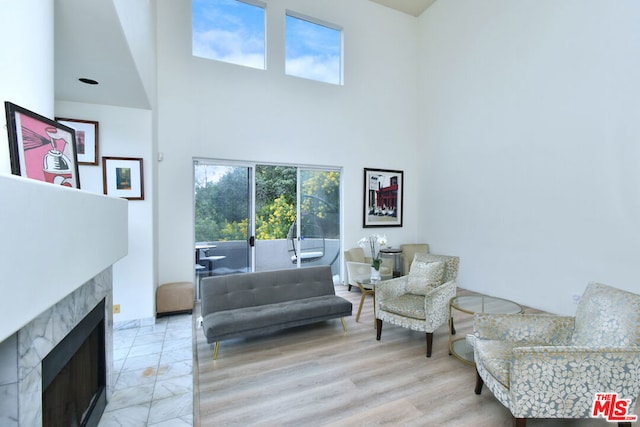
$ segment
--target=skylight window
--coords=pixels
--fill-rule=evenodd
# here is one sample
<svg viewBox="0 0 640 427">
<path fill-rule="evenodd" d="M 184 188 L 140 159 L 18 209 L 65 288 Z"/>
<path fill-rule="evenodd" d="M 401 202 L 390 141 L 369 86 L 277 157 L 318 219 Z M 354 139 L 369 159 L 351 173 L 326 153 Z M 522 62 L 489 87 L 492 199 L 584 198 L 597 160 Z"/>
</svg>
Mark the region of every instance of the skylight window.
<svg viewBox="0 0 640 427">
<path fill-rule="evenodd" d="M 334 25 L 288 11 L 286 18 L 286 52 L 285 73 L 289 75 L 306 78 L 339 85 L 342 84 L 342 29 Z"/>
<path fill-rule="evenodd" d="M 260 69 L 265 69 L 265 3 L 254 0 L 192 0 L 192 55 Z"/>
</svg>

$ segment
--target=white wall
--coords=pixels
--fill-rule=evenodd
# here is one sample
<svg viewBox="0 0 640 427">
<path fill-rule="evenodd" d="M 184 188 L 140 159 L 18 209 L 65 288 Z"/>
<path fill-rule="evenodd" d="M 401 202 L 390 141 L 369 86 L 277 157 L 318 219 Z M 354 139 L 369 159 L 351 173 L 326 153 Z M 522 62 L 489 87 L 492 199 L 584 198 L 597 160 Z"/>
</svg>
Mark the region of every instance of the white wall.
<svg viewBox="0 0 640 427">
<path fill-rule="evenodd" d="M 2 65 L 0 69 L 0 102 L 9 101 L 47 117 L 53 119 L 58 111 L 54 111 L 54 80 L 53 76 L 54 60 L 54 41 L 53 32 L 54 15 L 53 0 L 0 0 L 0 36 L 7 41 L 3 48 Z M 4 108 L 3 104 L 0 122 L 3 124 L 0 139 L 0 174 L 10 174 L 11 170 L 9 157 Z M 18 266 L 25 260 L 35 260 L 24 250 L 14 246 L 14 250 L 7 255 L 3 255 L 3 261 L 8 266 Z M 146 308 L 135 314 L 134 318 L 153 316 L 153 300 L 151 291 L 146 291 L 143 298 L 133 300 L 137 305 L 141 299 Z M 70 236 L 73 243 L 77 239 L 84 239 L 88 242 L 97 241 L 103 230 L 84 230 L 82 233 Z M 26 224 L 14 226 L 3 224 L 6 229 L 1 237 L 8 242 L 20 243 L 11 234 Z M 76 111 L 68 109 L 71 117 L 83 118 L 84 111 L 90 111 L 91 107 L 85 106 Z M 7 203 L 11 191 L 4 183 L 0 188 L 0 198 Z M 149 261 L 144 262 L 148 265 L 141 272 L 132 274 L 134 280 L 141 275 L 145 276 L 153 271 Z M 65 290 L 52 289 L 41 293 L 44 300 Z M 85 173 L 82 166 L 80 176 L 82 189 L 88 189 L 87 185 L 92 180 L 83 180 Z M 18 280 L 6 273 L 4 279 L 14 287 Z M 84 267 L 80 266 L 72 275 L 83 275 Z M 16 272 L 23 276 L 27 271 L 20 267 L 16 267 Z M 5 204 L 0 203 L 3 214 L 8 214 Z M 42 308 L 42 303 L 34 304 L 29 309 Z M 120 239 L 120 233 L 112 233 L 113 239 Z M 29 195 L 20 194 L 24 201 L 29 201 Z M 12 299 L 16 307 L 28 309 Z M 120 264 L 126 261 L 120 261 L 114 271 L 115 276 Z M 148 221 L 143 215 L 137 221 Z M 49 255 L 53 251 L 40 249 Z M 29 31 L 25 31 L 25 23 L 28 23 Z M 129 215 L 136 215 L 134 210 L 130 210 Z M 37 264 L 37 268 L 43 268 L 44 264 Z M 32 244 L 27 239 L 22 242 Z M 69 252 L 66 247 L 62 252 Z M 102 194 L 102 190 L 94 192 Z M 9 257 L 15 255 L 15 260 Z M 112 244 L 119 245 L 119 241 Z M 5 314 L 10 317 L 11 313 Z"/>
<path fill-rule="evenodd" d="M 5 296 L 0 300 L 0 342 L 12 334 L 101 272 L 126 255 L 127 217 L 127 206 L 124 201 L 95 195 L 84 191 L 10 175 L 0 175 L 0 195 L 3 203 L 0 212 L 0 222 L 3 226 L 2 237 L 0 241 L 0 294 Z"/>
<path fill-rule="evenodd" d="M 4 102 L 9 101 L 42 115 L 52 118 L 53 112 L 53 0 L 24 0 L 18 1 L 0 0 L 0 36 L 3 41 L 2 60 L 0 68 L 0 97 L 2 113 L 0 120 L 0 173 L 10 174 L 11 170 L 6 128 Z M 25 23 L 28 23 L 29 30 L 25 32 Z"/>
<path fill-rule="evenodd" d="M 102 157 L 120 157 L 143 158 L 144 184 L 145 200 L 128 200 L 128 256 L 117 262 L 113 268 L 113 304 L 120 304 L 121 312 L 114 315 L 114 323 L 139 319 L 152 319 L 155 315 L 155 285 L 156 279 L 153 255 L 154 247 L 153 224 L 153 203 L 154 183 L 152 177 L 154 165 L 152 154 L 152 111 L 101 105 L 56 101 L 55 106 L 55 116 L 95 121 L 99 121 L 99 146 L 100 164 L 97 166 L 79 165 L 81 189 L 103 195 Z M 86 238 L 92 239 L 92 231 L 87 229 Z"/>
<path fill-rule="evenodd" d="M 340 1 L 274 0 L 267 3 L 268 71 L 263 71 L 197 58 L 191 55 L 191 9 L 176 1 L 158 2 L 158 149 L 165 157 L 158 165 L 158 219 L 159 282 L 190 280 L 193 275 L 193 194 L 192 161 L 194 157 L 335 166 L 343 166 L 344 247 L 353 247 L 361 237 L 375 231 L 386 232 L 392 244 L 415 241 L 415 233 L 421 222 L 418 217 L 418 168 L 414 148 L 417 135 L 416 60 L 417 19 L 364 0 Z M 344 26 L 345 86 L 337 86 L 285 76 L 283 42 L 285 8 Z M 365 167 L 405 170 L 404 228 L 362 229 L 363 171 Z"/>
<path fill-rule="evenodd" d="M 640 293 L 640 143 L 640 32 L 640 3 L 633 0 L 608 1 L 592 0 L 553 1 L 437 1 L 420 19 L 420 156 L 425 162 L 421 171 L 420 211 L 426 213 L 418 234 L 437 251 L 461 255 L 460 286 L 486 292 L 557 313 L 574 313 L 572 294 L 580 294 L 591 279 Z"/>
</svg>

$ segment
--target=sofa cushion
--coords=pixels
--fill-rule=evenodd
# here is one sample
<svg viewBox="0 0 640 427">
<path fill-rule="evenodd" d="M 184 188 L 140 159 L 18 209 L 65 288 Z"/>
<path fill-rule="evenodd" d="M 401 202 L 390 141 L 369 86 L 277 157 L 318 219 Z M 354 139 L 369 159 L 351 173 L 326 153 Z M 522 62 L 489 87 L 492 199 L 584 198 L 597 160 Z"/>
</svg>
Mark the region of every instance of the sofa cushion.
<svg viewBox="0 0 640 427">
<path fill-rule="evenodd" d="M 322 296 L 264 305 L 254 306 L 210 313 L 204 316 L 202 325 L 205 335 L 209 342 L 236 336 L 248 336 L 253 334 L 326 319 L 350 315 L 352 310 L 352 303 L 344 298 L 333 295 Z"/>
<path fill-rule="evenodd" d="M 422 295 L 426 294 L 436 287 L 441 284 L 444 276 L 444 262 L 440 261 L 432 262 L 414 261 L 411 271 L 407 279 L 407 284 L 406 291 L 411 294 Z"/>
</svg>

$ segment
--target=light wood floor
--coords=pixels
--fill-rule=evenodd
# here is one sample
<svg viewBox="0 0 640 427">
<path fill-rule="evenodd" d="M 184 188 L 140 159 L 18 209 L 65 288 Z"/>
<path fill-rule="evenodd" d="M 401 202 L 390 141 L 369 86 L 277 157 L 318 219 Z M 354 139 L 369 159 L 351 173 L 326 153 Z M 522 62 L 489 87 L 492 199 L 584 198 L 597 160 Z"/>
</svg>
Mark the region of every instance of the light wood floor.
<svg viewBox="0 0 640 427">
<path fill-rule="evenodd" d="M 290 426 L 371 426 L 376 425 L 401 426 L 511 426 L 513 422 L 510 412 L 500 404 L 486 388 L 480 396 L 474 394 L 475 369 L 448 355 L 448 328 L 444 325 L 434 333 L 432 358 L 425 358 L 425 338 L 423 333 L 385 324 L 380 341 L 376 341 L 371 297 L 367 297 L 359 323 L 354 322 L 361 295 L 358 290 L 339 286 L 335 292 L 353 302 L 353 316 L 347 318 L 347 334 L 343 333 L 341 322 L 336 320 L 291 329 L 263 337 L 222 341 L 216 362 L 212 360 L 212 345 L 207 344 L 201 329 L 195 331 L 197 364 L 194 364 L 195 389 L 194 394 L 194 426 L 215 426 L 283 425 Z M 569 426 L 616 426 L 603 420 L 529 420 L 528 427 Z M 458 336 L 471 332 L 472 318 L 463 314 L 454 314 Z"/>
</svg>

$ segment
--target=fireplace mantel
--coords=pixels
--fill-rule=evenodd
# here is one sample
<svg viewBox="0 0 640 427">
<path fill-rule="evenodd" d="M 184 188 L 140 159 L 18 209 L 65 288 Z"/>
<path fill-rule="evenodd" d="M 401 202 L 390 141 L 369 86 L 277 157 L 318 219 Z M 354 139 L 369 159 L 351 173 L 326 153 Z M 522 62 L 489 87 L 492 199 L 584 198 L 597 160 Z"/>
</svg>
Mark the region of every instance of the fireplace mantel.
<svg viewBox="0 0 640 427">
<path fill-rule="evenodd" d="M 0 343 L 40 314 L 126 255 L 128 250 L 127 201 L 11 175 L 0 175 L 0 225 L 2 232 L 0 243 L 0 270 L 3 274 L 0 278 L 0 317 Z"/>
</svg>

